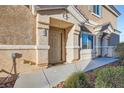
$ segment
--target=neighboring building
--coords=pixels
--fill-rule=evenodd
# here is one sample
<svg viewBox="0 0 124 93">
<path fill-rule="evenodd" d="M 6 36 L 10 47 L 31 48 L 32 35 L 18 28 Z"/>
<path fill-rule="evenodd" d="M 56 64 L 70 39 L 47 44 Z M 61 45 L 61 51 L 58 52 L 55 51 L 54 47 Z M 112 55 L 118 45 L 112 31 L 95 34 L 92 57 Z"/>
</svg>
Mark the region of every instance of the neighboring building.
<svg viewBox="0 0 124 93">
<path fill-rule="evenodd" d="M 30 61 L 34 63 L 36 63 L 36 65 L 47 66 L 53 64 L 66 63 L 70 63 L 77 62 L 81 60 L 92 60 L 93 58 L 100 57 L 115 57 L 115 54 L 113 50 L 115 46 L 119 43 L 119 36 L 120 32 L 117 29 L 117 18 L 120 14 L 118 10 L 113 6 L 105 5 L 99 6 L 101 5 L 94 5 L 90 6 L 86 5 L 74 6 L 60 5 L 56 6 L 52 5 L 48 6 L 38 5 L 34 5 L 36 6 L 0 6 L 0 45 L 0 58 L 1 62 L 0 64 L 1 66 L 7 63 L 11 60 L 12 60 L 11 55 L 14 52 L 21 53 L 23 57 L 17 60 L 21 62 L 26 61 Z"/>
</svg>

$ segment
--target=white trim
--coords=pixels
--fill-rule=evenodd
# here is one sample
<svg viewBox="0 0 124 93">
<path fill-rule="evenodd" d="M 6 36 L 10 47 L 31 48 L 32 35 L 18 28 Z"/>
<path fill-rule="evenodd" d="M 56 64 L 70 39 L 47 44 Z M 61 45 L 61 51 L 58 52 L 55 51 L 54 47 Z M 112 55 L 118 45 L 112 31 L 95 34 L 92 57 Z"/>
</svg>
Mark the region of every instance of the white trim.
<svg viewBox="0 0 124 93">
<path fill-rule="evenodd" d="M 46 50 L 50 49 L 50 46 L 48 45 L 37 45 L 36 44 L 35 49 L 41 50 L 39 49 L 45 49 L 43 50 L 47 49 Z"/>
<path fill-rule="evenodd" d="M 113 27 L 109 25 L 108 29 L 112 32 L 114 32 L 113 28 L 111 28 Z"/>
<path fill-rule="evenodd" d="M 39 18 L 38 20 L 39 15 L 37 13 L 36 20 L 36 24 L 35 22 L 36 26 L 36 29 L 35 27 L 36 31 L 36 43 L 38 46 L 39 42 L 39 35 L 38 31 L 39 33 L 38 29 L 39 31 L 38 26 L 38 22 Z"/>
<path fill-rule="evenodd" d="M 88 22 L 91 24 L 96 26 L 97 24 L 98 26 L 98 23 L 94 21 L 89 19 Z"/>
<path fill-rule="evenodd" d="M 85 32 L 83 31 L 85 30 L 82 30 L 82 34 L 94 35 L 93 33 Z"/>
<path fill-rule="evenodd" d="M 78 20 L 81 24 L 86 22 L 87 20 L 81 15 L 83 14 L 79 14 L 81 13 L 72 5 L 71 5 L 67 7 L 67 10 Z"/>
<path fill-rule="evenodd" d="M 91 24 L 86 22 L 85 25 L 92 26 L 90 27 L 95 27 L 95 26 Z"/>
<path fill-rule="evenodd" d="M 95 48 L 111 48 L 109 47 L 114 48 L 117 46 L 95 46 Z"/>
<path fill-rule="evenodd" d="M 101 16 L 96 14 L 93 12 L 91 14 L 99 18 L 101 18 Z"/>
<path fill-rule="evenodd" d="M 0 50 L 35 50 L 39 49 L 37 50 L 42 49 L 49 49 L 51 47 L 47 45 L 0 45 Z"/>
<path fill-rule="evenodd" d="M 107 29 L 108 30 L 102 31 L 108 33 L 109 34 L 115 32 L 111 25 L 109 25 Z M 95 29 L 95 30 L 93 31 L 98 32 L 102 29 L 102 25 L 96 28 Z"/>
<path fill-rule="evenodd" d="M 35 5 L 31 5 L 31 10 L 32 14 L 36 16 L 36 6 Z"/>
<path fill-rule="evenodd" d="M 102 7 L 103 6 L 99 5 L 99 15 L 93 12 L 93 7 L 94 5 L 92 5 L 92 9 L 91 14 L 97 16 L 95 17 L 101 18 L 102 16 Z M 96 6 L 97 5 L 95 5 L 95 6 Z M 97 10 L 96 9 L 96 11 L 97 11 Z"/>
<path fill-rule="evenodd" d="M 100 27 L 95 28 L 95 30 L 93 31 L 98 32 L 101 30 L 102 26 L 98 26 Z"/>
<path fill-rule="evenodd" d="M 0 49 L 35 49 L 35 45 L 0 45 Z"/>
<path fill-rule="evenodd" d="M 36 11 L 49 10 L 61 9 L 65 9 L 68 5 L 59 5 L 55 6 L 53 5 L 45 6 L 41 6 L 41 7 L 37 5 L 36 6 Z"/>
<path fill-rule="evenodd" d="M 80 48 L 80 46 L 66 46 L 66 48 Z"/>
<path fill-rule="evenodd" d="M 106 8 L 108 9 L 118 17 L 119 16 L 121 16 L 116 12 L 114 12 L 116 11 L 112 9 L 109 5 L 105 5 Z"/>
<path fill-rule="evenodd" d="M 93 50 L 94 49 L 81 49 L 80 52 L 81 56 L 83 54 L 92 54 Z"/>
<path fill-rule="evenodd" d="M 122 33 L 115 30 L 116 31 L 112 32 L 118 35 L 120 35 Z"/>
</svg>

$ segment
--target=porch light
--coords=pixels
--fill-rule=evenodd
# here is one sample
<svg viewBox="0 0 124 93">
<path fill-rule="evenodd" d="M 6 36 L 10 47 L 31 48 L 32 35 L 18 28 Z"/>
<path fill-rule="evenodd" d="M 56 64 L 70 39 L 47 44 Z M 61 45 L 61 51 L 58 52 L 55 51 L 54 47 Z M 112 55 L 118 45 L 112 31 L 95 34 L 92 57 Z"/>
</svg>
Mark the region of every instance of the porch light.
<svg viewBox="0 0 124 93">
<path fill-rule="evenodd" d="M 63 14 L 63 18 L 67 20 L 68 20 L 69 17 L 68 16 L 67 12 L 64 12 Z"/>
</svg>

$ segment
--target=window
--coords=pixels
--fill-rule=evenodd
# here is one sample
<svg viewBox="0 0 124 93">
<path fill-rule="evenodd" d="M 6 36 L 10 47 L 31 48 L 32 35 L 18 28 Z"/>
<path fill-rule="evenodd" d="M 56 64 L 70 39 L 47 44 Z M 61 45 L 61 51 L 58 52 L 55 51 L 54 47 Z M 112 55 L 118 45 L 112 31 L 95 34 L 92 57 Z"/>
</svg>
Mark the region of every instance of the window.
<svg viewBox="0 0 124 93">
<path fill-rule="evenodd" d="M 82 36 L 82 48 L 85 49 L 93 49 L 93 35 L 87 34 L 88 33 L 83 33 Z"/>
<path fill-rule="evenodd" d="M 91 11 L 95 14 L 101 16 L 101 6 L 99 5 L 92 5 L 91 7 Z"/>
<path fill-rule="evenodd" d="M 100 15 L 100 6 L 98 5 L 93 5 L 93 13 L 94 13 L 98 15 Z"/>
</svg>

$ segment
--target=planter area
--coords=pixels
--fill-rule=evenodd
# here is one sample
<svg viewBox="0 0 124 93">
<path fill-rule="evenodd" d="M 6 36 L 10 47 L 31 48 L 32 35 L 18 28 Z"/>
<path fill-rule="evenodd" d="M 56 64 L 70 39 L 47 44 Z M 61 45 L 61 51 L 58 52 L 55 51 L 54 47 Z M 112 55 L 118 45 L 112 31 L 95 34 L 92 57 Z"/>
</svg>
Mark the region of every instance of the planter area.
<svg viewBox="0 0 124 93">
<path fill-rule="evenodd" d="M 70 77 L 66 80 L 59 83 L 55 86 L 53 88 L 104 88 L 102 87 L 107 88 L 120 88 L 124 87 L 124 77 L 123 79 L 124 75 L 124 70 L 123 65 L 124 67 L 124 62 L 114 62 L 116 63 L 112 63 L 96 69 L 91 71 L 90 71 L 83 73 L 82 71 L 82 74 L 84 74 L 86 78 L 86 80 L 85 79 L 81 79 L 80 77 L 76 79 L 73 79 L 71 78 L 73 77 Z M 76 86 L 78 85 L 82 84 L 81 83 L 85 85 L 82 87 L 83 86 Z M 85 81 L 87 81 L 88 86 L 85 86 L 87 84 L 83 82 Z M 75 84 L 74 85 L 74 80 L 77 80 Z M 69 78 L 70 79 L 72 79 L 73 80 L 72 81 L 70 80 L 69 82 Z M 68 80 L 68 83 L 69 83 L 67 87 L 67 85 L 66 83 L 67 83 Z M 79 84 L 77 83 L 79 80 Z M 82 80 L 84 81 L 81 81 Z"/>
<path fill-rule="evenodd" d="M 0 88 L 13 88 L 16 80 L 18 76 L 19 75 L 12 75 L 14 76 L 4 77 L 0 77 Z"/>
</svg>

